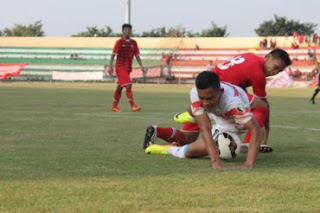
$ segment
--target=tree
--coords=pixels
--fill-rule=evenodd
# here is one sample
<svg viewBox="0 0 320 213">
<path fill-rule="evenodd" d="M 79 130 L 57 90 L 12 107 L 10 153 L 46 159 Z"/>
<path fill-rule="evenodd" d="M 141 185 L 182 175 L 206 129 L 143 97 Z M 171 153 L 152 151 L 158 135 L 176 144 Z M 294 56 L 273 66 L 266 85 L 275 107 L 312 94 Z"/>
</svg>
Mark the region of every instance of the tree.
<svg viewBox="0 0 320 213">
<path fill-rule="evenodd" d="M 91 27 L 87 27 L 87 31 L 82 32 L 72 35 L 72 37 L 117 37 L 122 35 L 120 34 L 113 33 L 113 30 L 108 26 L 104 27 L 106 28 L 99 29 L 95 26 Z"/>
<path fill-rule="evenodd" d="M 167 36 L 167 32 L 165 27 L 160 27 L 162 28 L 153 29 L 149 32 L 142 32 L 141 37 L 165 37 Z"/>
<path fill-rule="evenodd" d="M 261 24 L 259 26 L 255 31 L 259 36 L 283 36 L 287 33 L 291 36 L 294 31 L 300 33 L 314 33 L 316 29 L 317 25 L 318 24 L 310 23 L 300 23 L 299 21 L 289 20 L 285 17 L 280 17 L 276 15 L 274 15 L 274 20 L 271 20 L 265 21 Z"/>
<path fill-rule="evenodd" d="M 211 22 L 211 27 L 207 29 L 201 31 L 200 37 L 224 37 L 228 36 L 227 29 L 227 27 L 226 26 L 220 27 L 216 24 L 213 22 Z"/>
<path fill-rule="evenodd" d="M 181 26 L 176 26 L 178 27 L 173 28 L 175 27 L 172 27 L 168 30 L 167 35 L 167 37 L 185 37 L 185 28 L 184 28 Z"/>
<path fill-rule="evenodd" d="M 198 32 L 188 31 L 186 34 L 187 37 L 200 37 L 200 33 Z"/>
<path fill-rule="evenodd" d="M 42 26 L 43 26 L 40 20 L 38 21 L 37 21 L 33 24 L 28 25 L 16 24 L 12 29 L 8 28 L 5 28 L 2 33 L 2 36 L 15 37 L 41 37 L 45 36 L 44 32 L 42 30 Z"/>
</svg>

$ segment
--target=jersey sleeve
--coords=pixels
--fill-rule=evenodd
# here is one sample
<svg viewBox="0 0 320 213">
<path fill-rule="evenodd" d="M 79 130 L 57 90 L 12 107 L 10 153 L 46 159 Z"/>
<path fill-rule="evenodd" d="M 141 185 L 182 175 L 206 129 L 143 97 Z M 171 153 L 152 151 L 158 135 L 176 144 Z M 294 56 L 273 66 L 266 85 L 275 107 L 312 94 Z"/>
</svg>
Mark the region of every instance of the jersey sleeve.
<svg viewBox="0 0 320 213">
<path fill-rule="evenodd" d="M 265 98 L 267 94 L 266 93 L 266 77 L 261 75 L 260 77 L 254 76 L 253 75 L 252 83 L 252 87 L 254 95 L 260 98 Z"/>
<path fill-rule="evenodd" d="M 115 44 L 113 51 L 113 54 L 117 55 L 119 51 L 120 44 L 120 40 L 118 40 Z"/>
<path fill-rule="evenodd" d="M 199 99 L 197 91 L 195 87 L 191 90 L 190 94 L 191 108 L 192 113 L 194 116 L 198 116 L 204 114 L 205 112 L 205 111 Z"/>
<path fill-rule="evenodd" d="M 251 73 L 250 78 L 251 83 L 254 95 L 261 98 L 265 98 L 266 96 L 266 77 L 264 73 L 263 66 L 259 61 L 254 61 L 256 62 L 252 64 L 249 69 Z"/>
<path fill-rule="evenodd" d="M 246 106 L 242 103 L 240 102 L 236 103 L 233 103 L 229 105 L 228 106 L 225 115 L 225 117 L 233 117 L 235 121 L 235 123 L 242 125 L 246 124 L 248 121 L 252 119 L 253 115 L 250 109 L 251 108 L 245 107 Z"/>
</svg>

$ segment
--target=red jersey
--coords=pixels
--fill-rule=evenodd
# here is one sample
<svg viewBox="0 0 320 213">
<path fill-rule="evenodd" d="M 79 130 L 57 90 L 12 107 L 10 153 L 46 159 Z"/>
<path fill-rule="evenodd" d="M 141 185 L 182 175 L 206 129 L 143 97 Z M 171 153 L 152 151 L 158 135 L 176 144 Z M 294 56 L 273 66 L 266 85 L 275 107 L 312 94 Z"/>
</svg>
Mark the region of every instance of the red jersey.
<svg viewBox="0 0 320 213">
<path fill-rule="evenodd" d="M 252 86 L 254 95 L 262 98 L 266 98 L 266 76 L 264 72 L 264 58 L 255 55 L 251 53 L 245 53 L 247 54 L 242 54 L 228 60 L 218 65 L 211 71 L 216 72 L 220 80 L 236 85 L 244 89 L 247 87 Z"/>
<path fill-rule="evenodd" d="M 116 63 L 115 66 L 116 70 L 125 70 L 129 72 L 133 71 L 132 70 L 132 61 L 134 56 L 138 56 L 140 54 L 138 46 L 136 41 L 132 39 L 125 39 L 123 37 L 116 41 L 113 51 L 113 54 L 117 55 Z"/>
</svg>

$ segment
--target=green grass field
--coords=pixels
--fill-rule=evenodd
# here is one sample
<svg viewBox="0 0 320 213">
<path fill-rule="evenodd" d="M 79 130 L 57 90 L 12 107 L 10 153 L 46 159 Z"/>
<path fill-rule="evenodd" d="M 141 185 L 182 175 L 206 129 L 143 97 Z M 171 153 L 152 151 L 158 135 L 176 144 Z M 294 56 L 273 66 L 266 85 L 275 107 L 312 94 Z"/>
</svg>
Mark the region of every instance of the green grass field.
<svg viewBox="0 0 320 213">
<path fill-rule="evenodd" d="M 143 107 L 142 112 L 130 113 L 124 92 L 120 106 L 125 111 L 121 113 L 110 113 L 114 84 L 54 83 L 0 83 L 0 212 L 193 212 L 319 212 L 320 182 L 320 97 L 316 106 L 308 103 L 313 89 L 273 89 L 268 91 L 271 108 L 271 133 L 269 143 L 274 149 L 273 154 L 259 154 L 254 170 L 242 171 L 231 169 L 216 172 L 211 168 L 209 158 L 193 159 L 178 159 L 171 156 L 155 156 L 143 154 L 142 143 L 146 126 L 153 124 L 181 127 L 172 120 L 174 114 L 185 109 L 189 102 L 188 95 L 191 85 L 134 85 L 134 93 L 137 104 Z M 245 159 L 246 155 L 242 154 L 233 162 L 227 162 L 226 165 L 240 165 Z"/>
</svg>

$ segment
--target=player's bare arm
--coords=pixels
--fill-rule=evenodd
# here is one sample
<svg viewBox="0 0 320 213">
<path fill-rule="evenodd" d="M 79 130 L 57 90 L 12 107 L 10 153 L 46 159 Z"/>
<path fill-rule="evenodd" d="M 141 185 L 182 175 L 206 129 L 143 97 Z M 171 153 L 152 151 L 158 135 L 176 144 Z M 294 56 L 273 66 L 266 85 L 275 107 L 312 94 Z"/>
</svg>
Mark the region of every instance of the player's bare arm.
<svg viewBox="0 0 320 213">
<path fill-rule="evenodd" d="M 226 167 L 222 164 L 217 152 L 217 150 L 215 147 L 211 132 L 211 127 L 212 129 L 211 123 L 207 114 L 206 113 L 195 117 L 197 118 L 196 119 L 200 129 L 201 134 L 202 132 L 202 137 L 206 145 L 207 151 L 210 158 L 212 164 L 212 168 L 217 169 L 221 169 Z"/>
<path fill-rule="evenodd" d="M 109 67 L 109 74 L 112 75 L 113 73 L 113 63 L 115 55 L 116 54 L 112 54 L 110 58 Z"/>
<path fill-rule="evenodd" d="M 248 152 L 246 162 L 240 167 L 247 168 L 252 168 L 254 165 L 259 149 L 260 146 L 260 142 L 262 138 L 262 133 L 261 129 L 254 118 L 251 119 L 243 126 L 251 132 L 250 144 Z"/>
<path fill-rule="evenodd" d="M 137 55 L 136 58 L 142 72 L 143 73 L 145 73 L 145 69 L 144 68 L 141 60 L 139 55 Z"/>
</svg>

